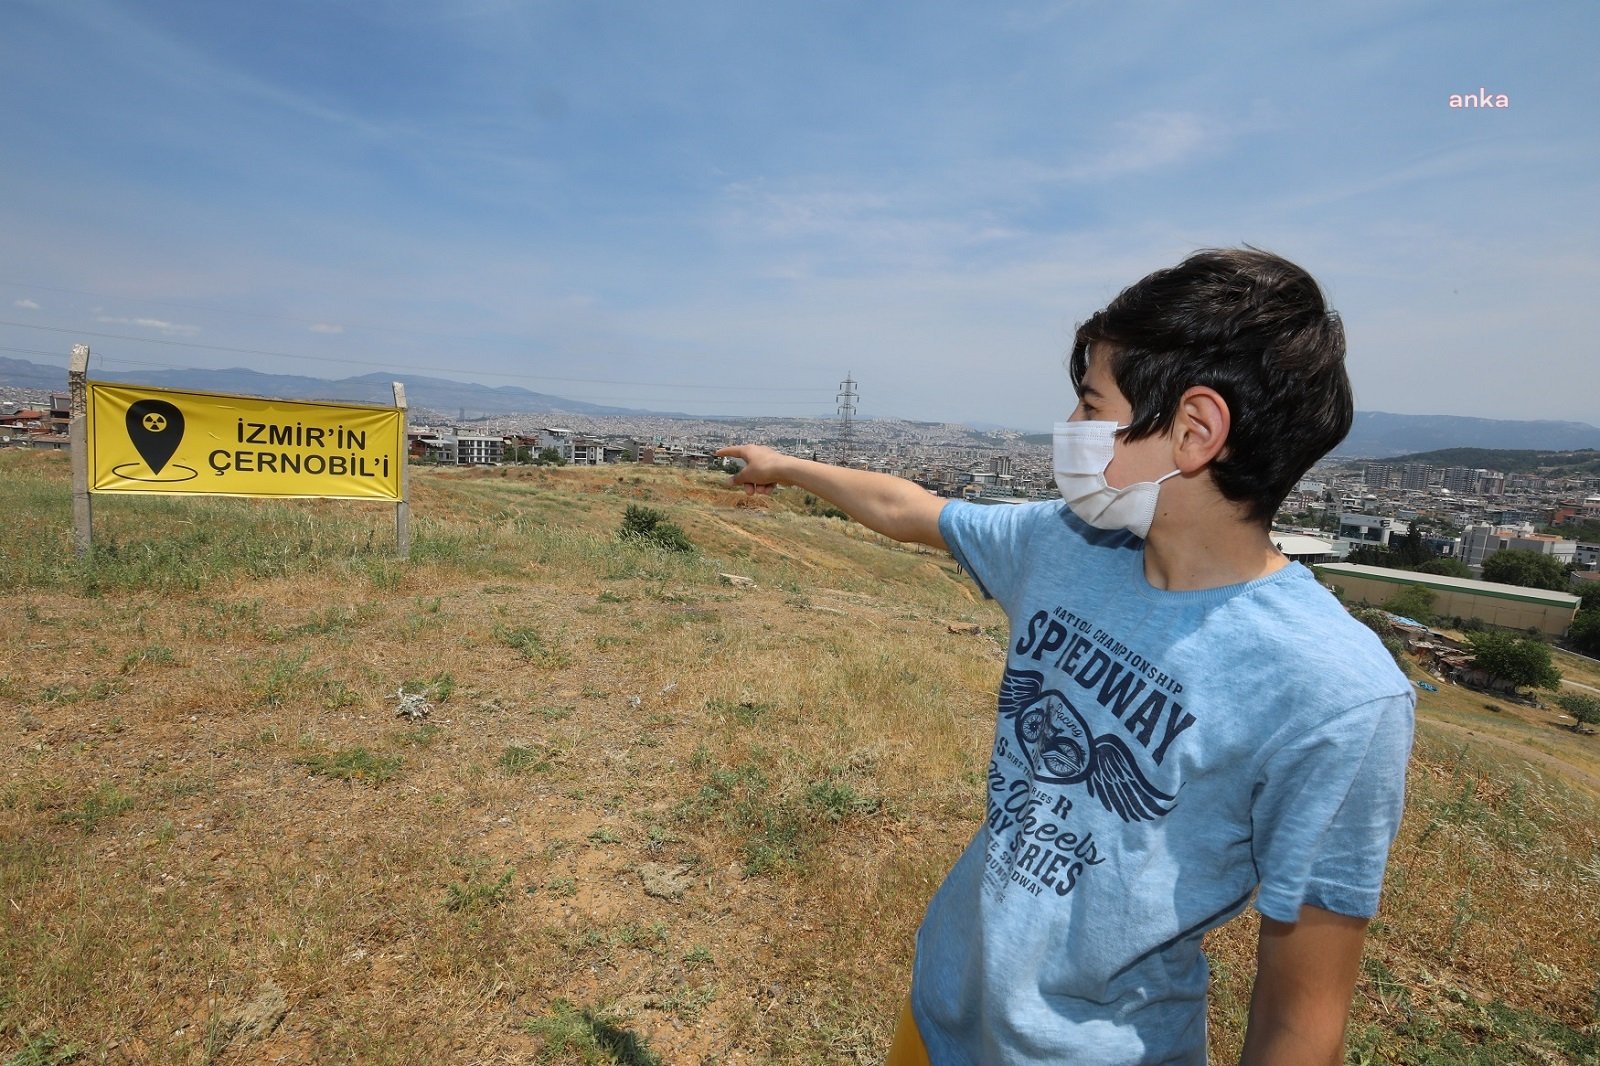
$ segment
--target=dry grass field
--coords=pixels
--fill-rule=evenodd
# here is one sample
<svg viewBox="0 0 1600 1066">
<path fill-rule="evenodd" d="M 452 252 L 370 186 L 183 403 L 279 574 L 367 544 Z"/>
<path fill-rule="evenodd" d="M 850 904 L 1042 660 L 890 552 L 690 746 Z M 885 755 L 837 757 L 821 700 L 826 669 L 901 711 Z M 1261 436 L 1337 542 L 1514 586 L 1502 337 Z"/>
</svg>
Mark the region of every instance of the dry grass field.
<svg viewBox="0 0 1600 1066">
<path fill-rule="evenodd" d="M 374 504 L 96 498 L 96 556 L 72 560 L 65 457 L 0 452 L 0 585 L 8 619 L 0 656 L 0 1063 L 878 1063 L 909 974 L 912 935 L 929 894 L 979 822 L 1004 619 L 940 553 L 907 549 L 831 517 L 798 492 L 751 500 L 709 474 L 641 468 L 416 471 L 412 561 L 392 559 L 392 512 Z M 1351 1063 L 1600 1063 L 1600 800 L 1591 789 L 1600 740 L 1561 729 L 1552 716 L 1450 688 L 1424 696 L 1408 811 L 1358 993 L 1349 1046 Z M 1214 937 L 1213 1051 L 1218 1062 L 1237 1056 L 1254 934 L 1244 918 Z M 690 555 L 616 539 L 627 505 L 659 508 L 699 549 Z"/>
</svg>

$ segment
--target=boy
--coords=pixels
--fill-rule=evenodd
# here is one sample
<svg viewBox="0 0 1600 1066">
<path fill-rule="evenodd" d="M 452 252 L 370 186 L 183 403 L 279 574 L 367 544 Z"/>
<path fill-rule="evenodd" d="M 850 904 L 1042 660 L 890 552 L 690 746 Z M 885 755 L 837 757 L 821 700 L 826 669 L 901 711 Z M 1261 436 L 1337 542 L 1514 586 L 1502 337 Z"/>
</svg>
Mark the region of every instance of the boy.
<svg viewBox="0 0 1600 1066">
<path fill-rule="evenodd" d="M 988 780 L 987 818 L 932 900 L 918 936 L 909 1005 L 890 1058 L 922 1054 L 934 1063 L 1205 1063 L 1205 934 L 1253 903 L 1262 916 L 1244 1062 L 1338 1064 L 1364 937 L 1400 814 L 1412 729 L 1413 689 L 1375 637 L 1269 540 L 1271 516 L 1298 479 L 1348 432 L 1353 414 L 1341 326 L 1308 273 L 1268 252 L 1207 250 L 1131 286 L 1078 329 L 1070 366 L 1079 402 L 1070 422 L 1056 426 L 1055 471 L 1063 502 L 988 507 L 939 499 L 896 477 L 809 463 L 752 445 L 720 451 L 747 462 L 733 480 L 752 492 L 796 484 L 892 538 L 947 548 L 1006 611 L 1012 625 Z"/>
</svg>

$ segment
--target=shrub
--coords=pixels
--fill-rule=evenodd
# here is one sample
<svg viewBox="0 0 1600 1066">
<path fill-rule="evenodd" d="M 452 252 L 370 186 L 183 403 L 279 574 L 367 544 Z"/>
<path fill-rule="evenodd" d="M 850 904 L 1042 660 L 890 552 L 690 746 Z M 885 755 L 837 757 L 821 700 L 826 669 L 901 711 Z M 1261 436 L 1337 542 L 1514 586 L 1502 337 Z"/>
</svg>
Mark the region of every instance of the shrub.
<svg viewBox="0 0 1600 1066">
<path fill-rule="evenodd" d="M 666 520 L 665 514 L 652 508 L 630 505 L 626 508 L 618 534 L 619 540 L 649 543 L 669 551 L 691 553 L 696 549 L 681 527 Z"/>
</svg>

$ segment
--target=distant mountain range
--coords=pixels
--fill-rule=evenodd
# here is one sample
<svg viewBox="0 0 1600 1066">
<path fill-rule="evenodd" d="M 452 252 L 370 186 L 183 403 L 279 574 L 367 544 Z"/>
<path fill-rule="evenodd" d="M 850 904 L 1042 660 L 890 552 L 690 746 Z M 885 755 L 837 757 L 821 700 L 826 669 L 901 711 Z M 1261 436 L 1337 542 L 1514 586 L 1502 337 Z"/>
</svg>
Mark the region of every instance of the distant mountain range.
<svg viewBox="0 0 1600 1066">
<path fill-rule="evenodd" d="M 1349 436 L 1332 452 L 1335 456 L 1382 458 L 1461 447 L 1563 451 L 1600 447 L 1600 428 L 1581 422 L 1500 420 L 1444 415 L 1414 415 L 1358 411 Z"/>
<path fill-rule="evenodd" d="M 277 398 L 383 404 L 393 403 L 392 381 L 404 380 L 408 406 L 468 418 L 542 412 L 621 416 L 663 415 L 658 412 L 593 404 L 511 386 L 492 387 L 437 378 L 376 373 L 335 380 L 292 375 L 267 374 L 243 368 L 216 370 L 187 369 L 114 372 L 97 370 L 91 365 L 90 376 L 93 380 L 131 382 L 160 387 Z M 67 387 L 66 371 L 24 360 L 0 358 L 0 385 L 64 393 Z M 688 417 L 669 413 L 664 417 Z"/>
<path fill-rule="evenodd" d="M 1600 447 L 1600 428 L 1581 422 L 1499 420 L 1442 415 L 1410 415 L 1381 412 L 1357 412 L 1351 433 L 1332 454 L 1350 458 L 1380 458 L 1462 447 L 1564 451 Z M 131 381 L 154 386 L 259 396 L 385 404 L 392 402 L 391 383 L 402 375 L 376 373 L 336 380 L 262 373 L 242 368 L 219 370 L 157 370 L 122 373 L 90 370 L 96 380 Z M 409 407 L 467 419 L 518 414 L 569 413 L 601 416 L 696 417 L 682 414 L 598 405 L 510 386 L 493 387 L 432 377 L 404 376 Z M 65 370 L 20 359 L 0 358 L 0 386 L 61 393 L 67 386 Z M 1048 445 L 1049 434 L 1036 434 L 1024 439 Z"/>
</svg>

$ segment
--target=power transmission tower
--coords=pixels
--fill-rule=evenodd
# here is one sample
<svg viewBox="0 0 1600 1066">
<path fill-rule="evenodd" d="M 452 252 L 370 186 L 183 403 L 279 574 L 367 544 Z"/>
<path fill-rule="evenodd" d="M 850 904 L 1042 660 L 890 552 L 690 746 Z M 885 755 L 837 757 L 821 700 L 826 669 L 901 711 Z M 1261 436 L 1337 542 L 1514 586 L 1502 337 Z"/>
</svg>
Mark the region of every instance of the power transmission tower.
<svg viewBox="0 0 1600 1066">
<path fill-rule="evenodd" d="M 857 405 L 858 395 L 856 391 L 856 382 L 848 375 L 840 384 L 837 396 L 837 411 L 840 421 L 840 429 L 841 465 L 848 465 L 853 451 L 853 423 Z"/>
</svg>

